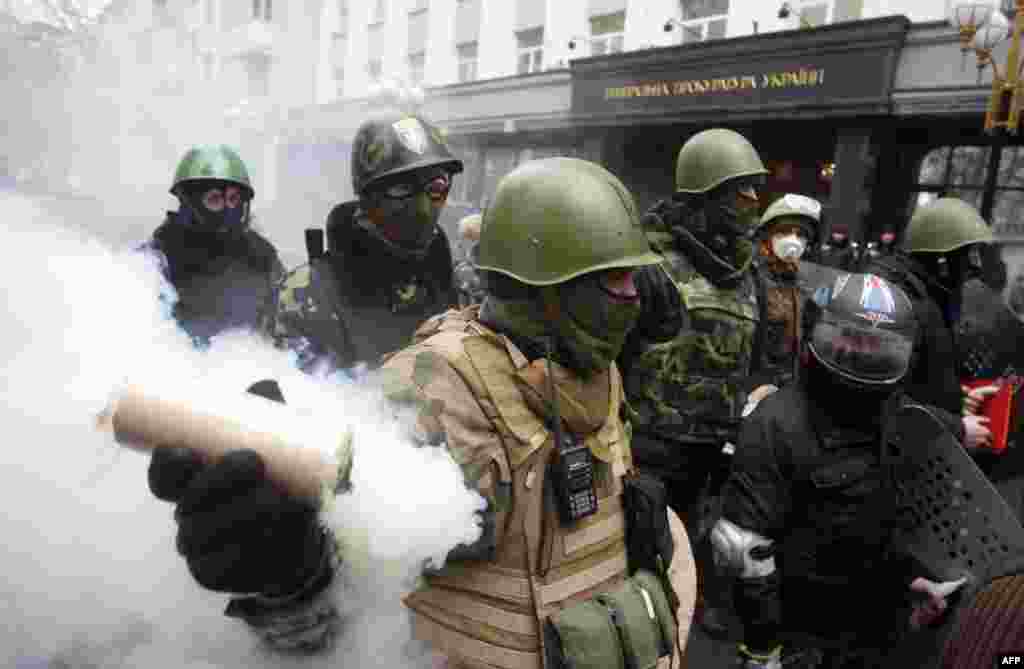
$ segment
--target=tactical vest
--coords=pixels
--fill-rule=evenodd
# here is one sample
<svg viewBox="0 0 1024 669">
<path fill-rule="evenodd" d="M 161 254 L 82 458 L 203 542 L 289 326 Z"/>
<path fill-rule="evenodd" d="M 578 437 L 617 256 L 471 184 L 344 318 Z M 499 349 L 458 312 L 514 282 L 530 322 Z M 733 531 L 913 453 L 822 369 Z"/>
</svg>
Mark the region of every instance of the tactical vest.
<svg viewBox="0 0 1024 669">
<path fill-rule="evenodd" d="M 719 422 L 739 418 L 745 399 L 741 390 L 752 371 L 759 314 L 756 279 L 749 272 L 735 288 L 717 287 L 698 272 L 686 256 L 673 249 L 666 249 L 661 267 L 669 276 L 679 292 L 683 304 L 689 315 L 690 325 L 669 342 L 649 345 L 633 364 L 629 381 L 632 398 L 633 388 L 641 388 L 646 397 L 654 400 L 655 416 L 644 418 L 652 422 L 644 428 L 656 430 L 667 428 L 677 435 L 688 435 L 695 438 L 713 438 L 716 433 L 714 426 Z"/>
<path fill-rule="evenodd" d="M 620 416 L 621 382 L 615 366 L 591 383 L 609 383 L 607 415 L 599 428 L 588 434 L 577 434 L 594 454 L 599 512 L 566 527 L 560 523 L 545 465 L 553 458 L 554 441 L 546 421 L 527 402 L 523 383 L 546 395 L 542 361 L 532 363 L 508 340 L 471 319 L 472 309 L 432 318 L 417 334 L 417 338 L 429 338 L 423 349 L 443 355 L 469 387 L 494 432 L 479 429 L 467 438 L 487 436 L 490 466 L 481 479 L 481 489 L 497 480 L 497 488 L 509 492 L 509 503 L 497 506 L 496 532 L 500 542 L 494 558 L 488 561 L 449 561 L 443 569 L 424 577 L 425 586 L 406 597 L 405 602 L 413 612 L 414 635 L 450 657 L 453 666 L 477 668 L 540 669 L 544 666 L 541 625 L 549 615 L 621 582 L 626 576 L 625 522 L 622 507 L 622 476 L 630 466 L 629 438 Z M 445 421 L 449 440 L 467 437 L 451 431 L 466 429 L 461 421 Z"/>
</svg>

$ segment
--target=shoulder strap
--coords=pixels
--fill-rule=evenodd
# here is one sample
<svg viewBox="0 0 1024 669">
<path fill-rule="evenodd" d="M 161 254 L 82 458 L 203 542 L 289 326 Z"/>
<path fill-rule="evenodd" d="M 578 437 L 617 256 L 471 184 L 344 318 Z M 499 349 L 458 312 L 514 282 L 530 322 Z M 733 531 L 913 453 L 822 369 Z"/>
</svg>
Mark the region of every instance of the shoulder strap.
<svg viewBox="0 0 1024 669">
<path fill-rule="evenodd" d="M 329 313 L 322 317 L 330 332 L 331 315 L 335 315 L 336 330 L 342 347 L 342 351 L 337 351 L 338 364 L 345 368 L 351 367 L 356 361 L 357 353 L 354 349 L 353 341 L 346 321 L 348 313 L 341 294 L 336 288 L 339 284 L 337 280 L 337 275 L 330 263 L 330 253 L 310 262 L 311 281 L 319 302 L 329 308 Z"/>
</svg>

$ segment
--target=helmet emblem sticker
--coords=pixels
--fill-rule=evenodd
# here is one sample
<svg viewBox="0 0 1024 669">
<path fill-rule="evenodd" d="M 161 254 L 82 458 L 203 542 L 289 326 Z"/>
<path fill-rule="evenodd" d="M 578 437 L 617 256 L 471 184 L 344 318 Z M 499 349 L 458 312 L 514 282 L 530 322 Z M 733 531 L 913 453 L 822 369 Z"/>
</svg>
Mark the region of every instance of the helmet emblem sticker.
<svg viewBox="0 0 1024 669">
<path fill-rule="evenodd" d="M 860 301 L 860 305 L 866 310 L 888 314 L 895 312 L 895 302 L 888 285 L 880 278 L 874 275 L 869 274 L 864 277 Z"/>
<path fill-rule="evenodd" d="M 366 144 L 361 156 L 361 160 L 366 170 L 372 172 L 384 161 L 389 153 L 389 145 L 385 142 L 374 140 Z"/>
<path fill-rule="evenodd" d="M 425 130 L 419 121 L 415 118 L 406 118 L 391 124 L 399 141 L 409 150 L 417 154 L 423 154 L 426 150 L 428 145 L 428 141 Z"/>
</svg>

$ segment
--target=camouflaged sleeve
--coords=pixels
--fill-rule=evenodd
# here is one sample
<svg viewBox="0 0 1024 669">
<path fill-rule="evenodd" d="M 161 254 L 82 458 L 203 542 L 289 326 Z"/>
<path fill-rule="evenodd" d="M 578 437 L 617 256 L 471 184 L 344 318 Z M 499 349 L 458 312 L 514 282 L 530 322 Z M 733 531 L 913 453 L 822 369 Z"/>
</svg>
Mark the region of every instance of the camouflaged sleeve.
<svg viewBox="0 0 1024 669">
<path fill-rule="evenodd" d="M 292 351 L 297 355 L 300 368 L 309 370 L 317 361 L 329 359 L 329 350 L 325 343 L 323 334 L 319 332 L 320 322 L 325 316 L 314 292 L 311 267 L 307 264 L 298 267 L 285 275 L 279 282 L 274 297 L 273 318 L 269 328 L 274 342 L 278 347 Z"/>
<path fill-rule="evenodd" d="M 502 484 L 509 469 L 504 449 L 495 428 L 487 417 L 474 391 L 474 372 L 467 358 L 465 368 L 458 368 L 431 347 L 432 338 L 423 343 L 406 349 L 393 356 L 375 374 L 375 380 L 385 398 L 396 406 L 413 412 L 413 439 L 424 445 L 444 445 L 464 473 L 467 486 L 474 488 L 488 501 L 490 511 L 503 511 L 508 504 L 508 492 Z"/>
</svg>

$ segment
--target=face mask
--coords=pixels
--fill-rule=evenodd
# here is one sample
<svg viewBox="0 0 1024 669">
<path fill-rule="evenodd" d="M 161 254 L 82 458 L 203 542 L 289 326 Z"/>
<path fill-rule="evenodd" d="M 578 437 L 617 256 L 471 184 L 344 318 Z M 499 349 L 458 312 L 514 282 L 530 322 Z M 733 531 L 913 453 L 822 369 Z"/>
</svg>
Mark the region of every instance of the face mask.
<svg viewBox="0 0 1024 669">
<path fill-rule="evenodd" d="M 440 216 L 441 208 L 435 207 L 430 197 L 425 193 L 420 193 L 410 197 L 398 199 L 382 198 L 374 206 L 379 212 L 379 220 L 373 221 L 387 240 L 398 246 L 411 251 L 420 251 L 429 246 L 437 232 L 436 224 Z"/>
<path fill-rule="evenodd" d="M 233 189 L 232 206 L 228 206 L 223 197 L 215 199 L 216 208 L 209 207 L 206 202 L 212 198 L 205 197 L 209 191 L 187 195 L 182 200 L 180 211 L 184 223 L 201 228 L 205 231 L 216 234 L 222 234 L 240 231 L 247 225 L 250 203 L 245 197 L 240 197 L 238 189 Z M 222 197 L 224 189 L 213 188 L 208 190 L 219 192 Z"/>
<path fill-rule="evenodd" d="M 789 233 L 787 234 L 775 235 L 772 240 L 772 250 L 776 258 L 785 262 L 796 263 L 802 256 L 806 248 L 806 242 L 799 236 L 795 234 Z"/>
<path fill-rule="evenodd" d="M 592 273 L 569 282 L 557 288 L 556 298 L 560 301 L 562 316 L 558 322 L 557 329 L 559 337 L 573 359 L 572 369 L 585 377 L 608 369 L 620 353 L 629 332 L 633 328 L 640 313 L 640 304 L 638 298 L 627 301 L 613 298 L 602 286 L 600 273 Z"/>
</svg>

